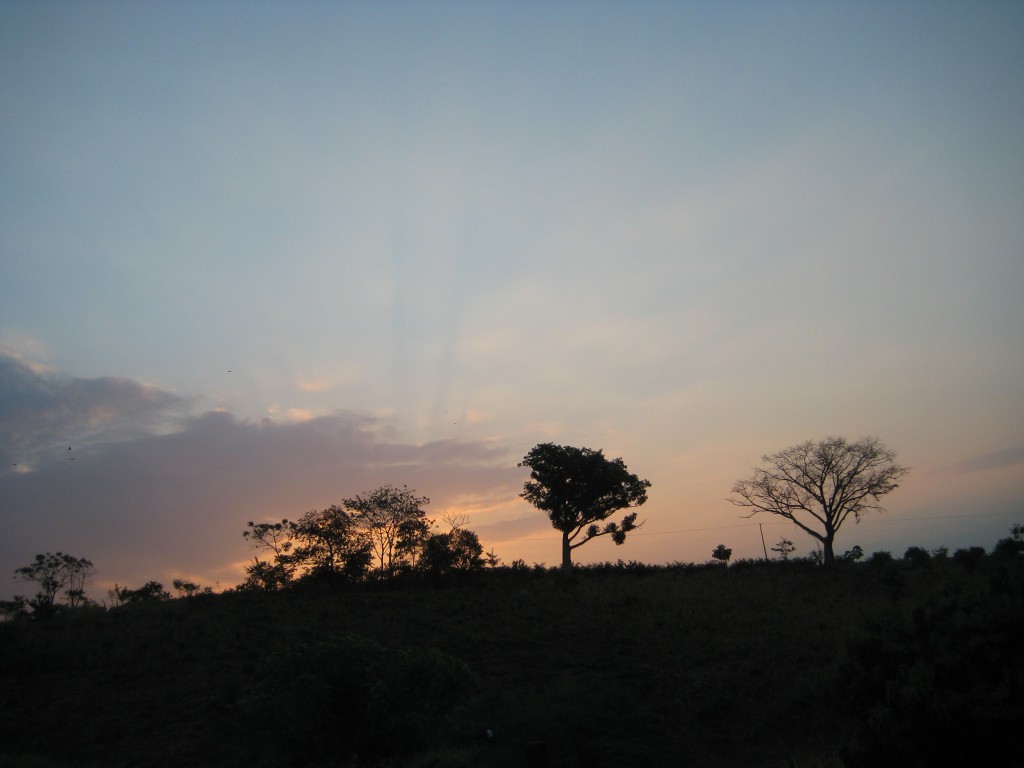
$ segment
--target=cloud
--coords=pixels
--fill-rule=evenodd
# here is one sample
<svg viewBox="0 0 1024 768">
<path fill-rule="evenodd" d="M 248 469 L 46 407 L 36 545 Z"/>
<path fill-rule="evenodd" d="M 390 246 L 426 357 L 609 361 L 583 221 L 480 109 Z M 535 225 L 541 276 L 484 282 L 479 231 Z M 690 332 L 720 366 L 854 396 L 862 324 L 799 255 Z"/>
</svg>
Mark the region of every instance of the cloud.
<svg viewBox="0 0 1024 768">
<path fill-rule="evenodd" d="M 484 541 L 494 541 L 498 543 L 508 542 L 532 536 L 547 536 L 553 543 L 557 543 L 560 534 L 552 532 L 550 520 L 543 514 L 535 510 L 530 514 L 510 519 L 478 526 L 475 529 Z"/>
<path fill-rule="evenodd" d="M 7 527 L 0 543 L 0 580 L 40 552 L 60 550 L 89 558 L 99 567 L 93 597 L 100 597 L 113 582 L 134 585 L 153 579 L 166 583 L 181 573 L 230 586 L 240 582 L 239 565 L 251 556 L 241 535 L 247 521 L 292 518 L 314 508 L 322 508 L 385 484 L 406 485 L 433 501 L 427 513 L 472 508 L 474 524 L 507 515 L 506 506 L 516 499 L 522 480 L 514 451 L 497 442 L 445 440 L 418 445 L 393 440 L 387 421 L 348 410 L 306 420 L 240 420 L 224 410 L 177 418 L 175 431 L 167 431 L 163 419 L 182 404 L 178 398 L 151 387 L 123 379 L 76 379 L 32 371 L 11 357 L 2 358 L 5 407 L 6 450 L 38 451 L 33 471 L 0 473 L 0 507 Z M 74 446 L 73 461 L 64 446 L 47 454 L 43 448 L 69 433 L 86 434 L 90 438 Z M 16 585 L 0 583 L 0 592 L 14 591 Z"/>
<path fill-rule="evenodd" d="M 297 376 L 295 380 L 296 387 L 303 392 L 314 394 L 323 394 L 331 392 L 343 385 L 353 382 L 356 377 L 354 370 L 346 367 L 327 370 L 320 370 L 314 373 Z"/>
<path fill-rule="evenodd" d="M 11 471 L 18 465 L 24 470 L 54 457 L 53 448 L 59 446 L 129 439 L 169 424 L 186 411 L 187 402 L 175 395 L 152 386 L 123 378 L 109 377 L 90 379 L 69 377 L 26 360 L 6 348 L 0 348 L 0 461 L 0 474 Z"/>
<path fill-rule="evenodd" d="M 306 408 L 290 408 L 282 413 L 281 407 L 277 405 L 273 405 L 266 410 L 269 418 L 276 421 L 282 419 L 293 422 L 307 421 L 315 417 L 313 412 Z"/>
<path fill-rule="evenodd" d="M 1024 462 L 1024 446 L 1020 446 L 991 452 L 969 458 L 957 464 L 955 468 L 958 472 L 969 473 L 1010 468 Z"/>
</svg>

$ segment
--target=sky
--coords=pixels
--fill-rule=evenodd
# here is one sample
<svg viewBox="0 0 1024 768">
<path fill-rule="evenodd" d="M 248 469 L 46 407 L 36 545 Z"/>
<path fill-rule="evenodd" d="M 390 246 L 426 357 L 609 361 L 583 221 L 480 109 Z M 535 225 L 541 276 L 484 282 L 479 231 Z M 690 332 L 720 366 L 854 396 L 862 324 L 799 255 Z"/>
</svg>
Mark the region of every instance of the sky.
<svg viewBox="0 0 1024 768">
<path fill-rule="evenodd" d="M 1019 3 L 649 2 L 0 2 L 0 571 L 0 597 L 32 591 L 8 575 L 39 552 L 64 551 L 95 563 L 94 598 L 113 586 L 184 578 L 224 588 L 238 584 L 253 553 L 241 535 L 247 522 L 294 518 L 390 483 L 430 497 L 429 516 L 459 515 L 504 562 L 559 563 L 559 533 L 519 495 L 529 473 L 517 463 L 541 441 L 600 449 L 652 483 L 638 529 L 618 548 L 606 536 L 574 551 L 576 561 L 706 562 L 718 543 L 753 558 L 786 536 L 807 556 L 815 542 L 778 517 L 743 518 L 727 497 L 767 453 L 831 435 L 878 437 L 911 471 L 877 512 L 839 530 L 836 550 L 992 546 L 1024 517 L 1024 6 Z"/>
</svg>

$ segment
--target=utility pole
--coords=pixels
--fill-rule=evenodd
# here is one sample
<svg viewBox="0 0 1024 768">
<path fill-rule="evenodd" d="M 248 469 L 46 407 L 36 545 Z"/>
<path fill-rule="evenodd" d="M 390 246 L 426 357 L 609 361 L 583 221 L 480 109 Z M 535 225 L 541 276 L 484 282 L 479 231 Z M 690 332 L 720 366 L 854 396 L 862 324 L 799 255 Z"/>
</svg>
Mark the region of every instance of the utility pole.
<svg viewBox="0 0 1024 768">
<path fill-rule="evenodd" d="M 759 523 L 759 528 L 761 535 L 762 541 L 765 557 L 766 563 L 769 560 L 763 534 L 763 530 L 762 523 Z"/>
</svg>

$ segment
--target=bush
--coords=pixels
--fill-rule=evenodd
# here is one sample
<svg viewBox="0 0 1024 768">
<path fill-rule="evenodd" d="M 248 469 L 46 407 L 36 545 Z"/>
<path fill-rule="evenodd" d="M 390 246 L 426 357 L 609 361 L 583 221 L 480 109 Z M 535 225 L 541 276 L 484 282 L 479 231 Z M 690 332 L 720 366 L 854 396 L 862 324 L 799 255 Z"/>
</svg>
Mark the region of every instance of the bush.
<svg viewBox="0 0 1024 768">
<path fill-rule="evenodd" d="M 985 550 L 981 547 L 974 546 L 967 549 L 957 549 L 954 553 L 952 559 L 958 565 L 972 571 L 976 569 L 981 562 L 985 560 L 986 556 Z"/>
<path fill-rule="evenodd" d="M 1024 569 L 1016 568 L 950 572 L 906 617 L 879 624 L 847 645 L 848 659 L 840 669 L 840 695 L 859 724 L 859 735 L 846 754 L 846 764 L 852 768 L 885 764 L 920 766 L 981 764 L 1009 757 L 1019 723 L 1024 721 L 1024 624 Z"/>
<path fill-rule="evenodd" d="M 1008 537 L 998 541 L 993 550 L 993 555 L 999 557 L 1015 557 L 1024 551 L 1024 541 Z"/>
<path fill-rule="evenodd" d="M 870 557 L 867 562 L 870 564 L 877 566 L 887 564 L 892 562 L 894 558 L 893 558 L 892 554 L 887 551 L 875 551 Z"/>
<path fill-rule="evenodd" d="M 842 560 L 847 561 L 858 561 L 863 558 L 864 554 L 862 548 L 858 545 L 854 545 L 854 547 L 844 553 L 841 557 Z"/>
<path fill-rule="evenodd" d="M 1024 526 L 1017 524 L 1011 528 L 1011 536 L 998 541 L 993 551 L 993 555 L 1000 557 L 1015 557 L 1024 551 Z"/>
<path fill-rule="evenodd" d="M 929 552 L 921 547 L 911 546 L 904 552 L 903 559 L 910 562 L 915 567 L 922 567 L 928 565 L 931 560 L 931 556 Z"/>
<path fill-rule="evenodd" d="M 455 705 L 473 686 L 475 678 L 463 662 L 437 651 L 408 648 L 388 649 L 366 639 L 346 636 L 298 643 L 268 656 L 258 679 L 244 705 L 248 720 L 258 734 L 272 733 L 281 738 L 255 743 L 258 755 L 282 751 L 278 756 L 294 765 L 328 758 L 333 764 L 377 760 L 423 748 Z"/>
</svg>

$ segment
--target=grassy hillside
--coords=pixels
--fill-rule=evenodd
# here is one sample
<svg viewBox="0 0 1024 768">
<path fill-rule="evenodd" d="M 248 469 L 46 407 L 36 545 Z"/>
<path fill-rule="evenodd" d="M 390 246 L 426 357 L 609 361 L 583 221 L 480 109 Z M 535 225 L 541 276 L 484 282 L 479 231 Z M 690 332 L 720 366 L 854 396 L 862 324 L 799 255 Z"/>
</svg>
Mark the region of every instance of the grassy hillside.
<svg viewBox="0 0 1024 768">
<path fill-rule="evenodd" d="M 283 593 L 231 593 L 103 610 L 90 609 L 0 625 L 0 766 L 440 766 L 637 766 L 652 765 L 818 766 L 871 765 L 881 754 L 900 754 L 904 765 L 931 765 L 935 754 L 951 756 L 955 736 L 974 738 L 971 758 L 1000 756 L 1023 719 L 1024 566 L 1019 558 L 989 556 L 971 561 L 849 563 L 832 573 L 802 563 L 658 568 L 627 566 L 582 569 L 569 578 L 550 571 L 495 569 L 462 581 L 297 589 Z"/>
</svg>

